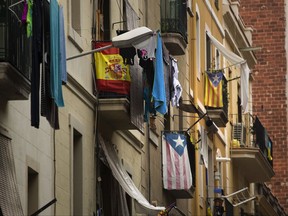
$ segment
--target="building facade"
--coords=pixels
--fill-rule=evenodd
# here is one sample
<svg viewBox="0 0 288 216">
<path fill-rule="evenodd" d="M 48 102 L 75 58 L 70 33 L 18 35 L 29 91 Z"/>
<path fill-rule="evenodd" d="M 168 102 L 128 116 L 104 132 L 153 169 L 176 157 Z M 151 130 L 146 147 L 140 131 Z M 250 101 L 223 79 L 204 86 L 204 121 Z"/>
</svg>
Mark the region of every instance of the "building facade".
<svg viewBox="0 0 288 216">
<path fill-rule="evenodd" d="M 276 173 L 273 164 L 274 138 L 265 129 L 254 111 L 252 97 L 254 81 L 251 73 L 257 61 L 254 51 L 243 49 L 252 46 L 252 29 L 245 26 L 239 14 L 240 1 L 188 0 L 157 0 L 153 1 L 125 0 L 108 1 L 104 0 L 34 1 L 33 14 L 40 14 L 41 19 L 33 19 L 32 37 L 28 37 L 30 23 L 22 20 L 25 1 L 11 1 L 1 1 L 0 8 L 0 71 L 1 75 L 0 130 L 1 147 L 0 164 L 0 215 L 30 215 L 34 213 L 42 215 L 232 215 L 285 215 L 283 208 L 266 184 Z M 54 59 L 55 30 L 65 32 L 64 43 L 66 47 L 65 69 L 59 70 L 64 77 L 55 77 L 53 63 Z M 55 47 L 61 51 L 56 56 L 63 60 L 62 43 Z M 47 94 L 47 83 L 58 87 Z M 63 22 L 59 19 L 63 8 Z M 62 93 L 65 105 L 60 103 Z"/>
</svg>

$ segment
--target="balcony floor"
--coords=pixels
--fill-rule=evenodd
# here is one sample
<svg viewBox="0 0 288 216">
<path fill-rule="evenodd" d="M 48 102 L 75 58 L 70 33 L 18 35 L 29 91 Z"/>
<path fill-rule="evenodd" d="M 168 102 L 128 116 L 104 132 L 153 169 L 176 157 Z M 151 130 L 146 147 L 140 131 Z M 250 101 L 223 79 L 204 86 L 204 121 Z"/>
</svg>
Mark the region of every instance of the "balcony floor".
<svg viewBox="0 0 288 216">
<path fill-rule="evenodd" d="M 239 148 L 232 148 L 231 150 L 231 154 L 232 162 L 236 164 L 239 168 L 241 173 L 249 182 L 265 182 L 270 180 L 275 174 L 272 167 L 264 156 L 259 148 L 252 148 L 241 147 Z"/>
</svg>

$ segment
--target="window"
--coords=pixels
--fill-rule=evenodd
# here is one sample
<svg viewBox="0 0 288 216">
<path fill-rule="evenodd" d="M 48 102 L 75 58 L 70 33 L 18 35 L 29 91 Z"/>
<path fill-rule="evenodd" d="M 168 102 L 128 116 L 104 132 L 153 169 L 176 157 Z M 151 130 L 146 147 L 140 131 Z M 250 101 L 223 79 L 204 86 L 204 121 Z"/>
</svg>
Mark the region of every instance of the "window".
<svg viewBox="0 0 288 216">
<path fill-rule="evenodd" d="M 0 165 L 1 163 L 0 170 L 0 187 L 1 195 L 0 204 L 1 208 L 0 215 L 24 215 L 21 205 L 20 196 L 18 190 L 17 182 L 16 178 L 15 165 L 12 148 L 11 143 L 11 139 L 7 137 L 10 135 L 6 134 L 8 133 L 0 128 Z"/>
<path fill-rule="evenodd" d="M 99 0 L 98 2 L 99 16 L 99 20 L 97 20 L 97 29 L 96 27 L 97 33 L 97 38 L 101 39 L 102 40 L 110 40 L 110 1 L 104 0 Z M 112 23 L 112 27 L 113 29 L 113 25 Z"/>
<path fill-rule="evenodd" d="M 217 69 L 215 70 L 220 69 L 220 53 L 218 49 L 216 49 L 215 52 L 215 68 L 213 69 Z"/>
<path fill-rule="evenodd" d="M 207 178 L 206 182 L 207 186 L 207 198 L 210 199 L 210 204 L 214 203 L 213 202 L 214 192 L 214 173 L 213 156 L 212 149 L 210 148 L 210 144 L 214 145 L 213 144 L 210 140 L 211 139 L 207 139 L 208 143 L 206 144 L 209 145 L 208 150 L 208 169 L 206 169 Z"/>
<path fill-rule="evenodd" d="M 212 69 L 212 64 L 211 59 L 212 61 L 211 54 L 212 54 L 211 51 L 211 43 L 210 38 L 206 33 L 206 71 L 208 71 Z"/>
<path fill-rule="evenodd" d="M 39 194 L 38 196 L 39 188 L 39 182 L 38 173 L 34 170 L 32 168 L 28 167 L 28 215 L 30 215 L 37 211 L 38 209 L 38 204 Z"/>
<path fill-rule="evenodd" d="M 83 198 L 83 187 L 82 189 L 83 183 L 83 151 L 82 138 L 82 134 L 75 129 L 73 129 L 73 160 L 72 158 L 73 164 L 73 192 L 73 215 L 83 215 L 83 206 L 82 202 Z"/>
<path fill-rule="evenodd" d="M 81 18 L 80 20 L 81 15 L 80 4 L 80 0 L 71 0 L 71 24 L 73 29 L 81 36 Z"/>
</svg>

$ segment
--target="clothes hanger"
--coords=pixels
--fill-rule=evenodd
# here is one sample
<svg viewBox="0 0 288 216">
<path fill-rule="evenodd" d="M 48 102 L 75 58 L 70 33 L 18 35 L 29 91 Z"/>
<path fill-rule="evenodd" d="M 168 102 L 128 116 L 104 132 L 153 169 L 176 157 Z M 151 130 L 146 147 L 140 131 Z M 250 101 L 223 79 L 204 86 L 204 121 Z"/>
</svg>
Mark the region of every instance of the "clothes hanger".
<svg viewBox="0 0 288 216">
<path fill-rule="evenodd" d="M 21 3 L 25 1 L 26 0 L 21 0 L 9 6 L 8 8 L 16 17 L 18 21 L 18 22 L 22 22 L 21 21 L 17 15 L 13 9 L 12 11 L 12 7 L 16 6 Z"/>
</svg>

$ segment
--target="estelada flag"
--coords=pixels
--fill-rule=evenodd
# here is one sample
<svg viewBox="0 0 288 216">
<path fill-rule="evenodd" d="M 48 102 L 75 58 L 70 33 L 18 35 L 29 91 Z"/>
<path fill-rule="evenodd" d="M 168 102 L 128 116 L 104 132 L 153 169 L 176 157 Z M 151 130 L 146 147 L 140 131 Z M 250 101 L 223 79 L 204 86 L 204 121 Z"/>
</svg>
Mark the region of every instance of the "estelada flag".
<svg viewBox="0 0 288 216">
<path fill-rule="evenodd" d="M 169 131 L 163 132 L 162 139 L 162 154 L 163 176 L 163 183 L 164 189 L 171 190 L 187 190 L 191 188 L 192 184 L 192 176 L 187 146 L 187 139 L 186 135 L 182 132 L 178 131 L 176 132 Z"/>
<path fill-rule="evenodd" d="M 222 82 L 223 72 L 221 71 L 217 71 L 219 72 L 209 73 L 210 74 L 206 73 L 204 74 L 205 78 L 205 91 L 204 102 L 205 106 L 217 108 L 223 107 L 223 91 Z"/>
<path fill-rule="evenodd" d="M 94 53 L 96 72 L 96 84 L 98 92 L 111 92 L 125 95 L 129 95 L 130 89 L 130 81 L 131 81 L 129 65 L 125 65 L 122 57 L 119 53 L 119 49 L 114 47 L 98 52 Z M 113 43 L 109 42 L 97 42 L 95 45 L 95 49 L 110 45 Z"/>
</svg>

